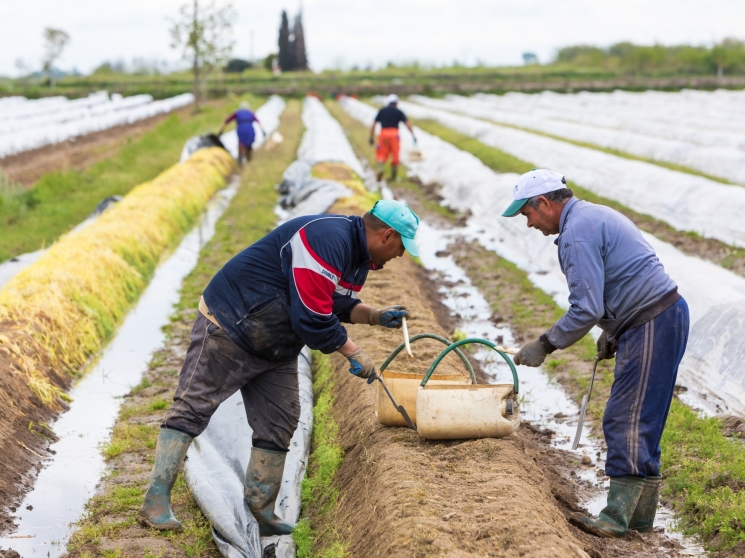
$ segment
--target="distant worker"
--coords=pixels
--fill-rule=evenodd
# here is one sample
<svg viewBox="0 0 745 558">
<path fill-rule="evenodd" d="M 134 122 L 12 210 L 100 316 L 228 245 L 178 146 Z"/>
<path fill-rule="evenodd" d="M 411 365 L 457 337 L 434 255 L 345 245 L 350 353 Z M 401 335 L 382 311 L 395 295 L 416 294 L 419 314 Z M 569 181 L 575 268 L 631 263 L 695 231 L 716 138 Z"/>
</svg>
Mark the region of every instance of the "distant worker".
<svg viewBox="0 0 745 558">
<path fill-rule="evenodd" d="M 652 531 L 661 488 L 660 463 L 661 451 L 660 442 L 672 400 L 679 364 L 685 352 L 689 330 L 689 310 L 675 283 L 665 270 L 654 250 L 631 221 L 614 209 L 576 199 L 561 173 L 539 169 L 521 175 L 514 189 L 514 200 L 502 215 L 508 218 L 520 214 L 527 218 L 527 225 L 547 235 L 557 235 L 559 263 L 568 283 L 570 306 L 566 314 L 538 338 L 523 345 L 514 358 L 514 363 L 534 367 L 540 366 L 548 354 L 579 342 L 596 324 L 603 331 L 597 341 L 598 360 L 616 358 L 613 384 L 603 417 L 603 429 L 607 450 L 605 473 L 611 478 L 606 506 L 595 520 L 577 512 L 570 517 L 573 524 L 599 537 L 623 537 L 629 528 L 645 534 Z"/>
<path fill-rule="evenodd" d="M 224 122 L 219 131 L 218 135 L 222 135 L 227 125 L 231 122 L 235 120 L 239 146 L 239 163 L 242 165 L 244 161 L 250 161 L 252 154 L 252 146 L 255 140 L 255 131 L 253 125 L 255 121 L 258 125 L 266 139 L 266 133 L 254 112 L 250 110 L 250 104 L 246 101 L 242 101 L 239 106 L 239 109 L 230 115 Z"/>
<path fill-rule="evenodd" d="M 376 125 L 380 122 L 381 128 L 376 149 L 376 158 L 378 165 L 377 179 L 379 183 L 383 178 L 385 164 L 390 155 L 391 158 L 391 182 L 397 178 L 397 169 L 400 161 L 399 156 L 400 145 L 399 124 L 403 123 L 411 133 L 415 145 L 417 141 L 413 129 L 406 116 L 397 106 L 399 99 L 397 95 L 391 94 L 386 97 L 386 106 L 378 111 L 370 131 L 369 145 L 375 145 L 374 138 Z"/>
<path fill-rule="evenodd" d="M 249 426 L 253 429 L 252 446 L 244 483 L 244 500 L 259 524 L 261 536 L 287 534 L 295 527 L 275 515 L 275 504 L 282 480 L 286 456 L 300 417 L 300 407 L 297 361 L 304 344 L 323 353 L 339 352 L 350 361 L 349 373 L 373 381 L 374 362 L 348 335 L 341 322 L 400 328 L 408 310 L 402 304 L 376 308 L 364 304 L 357 298 L 370 270 L 377 270 L 406 251 L 417 257 L 415 238 L 419 219 L 405 204 L 392 200 L 378 201 L 364 216 L 314 215 L 291 219 L 235 256 L 212 279 L 202 296 L 172 403 L 161 425 L 150 483 L 137 521 L 156 529 L 181 530 L 181 525 L 172 513 L 170 498 L 180 465 L 193 439 L 202 433 L 220 404 L 240 389 Z"/>
</svg>

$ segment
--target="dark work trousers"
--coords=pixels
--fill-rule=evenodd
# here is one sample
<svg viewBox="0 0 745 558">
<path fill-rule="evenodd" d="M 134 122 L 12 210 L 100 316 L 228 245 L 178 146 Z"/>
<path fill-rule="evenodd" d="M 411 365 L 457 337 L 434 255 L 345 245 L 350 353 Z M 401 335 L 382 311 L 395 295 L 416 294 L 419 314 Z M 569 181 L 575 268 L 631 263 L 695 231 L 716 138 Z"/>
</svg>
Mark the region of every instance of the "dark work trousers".
<svg viewBox="0 0 745 558">
<path fill-rule="evenodd" d="M 630 475 L 643 477 L 660 475 L 660 442 L 671 403 L 679 364 L 685 351 L 689 330 L 689 315 L 687 303 L 681 298 L 675 304 L 647 323 L 627 331 L 619 336 L 614 381 L 603 419 L 603 429 L 608 450 L 605 471 L 608 476 L 615 477 Z"/>
<path fill-rule="evenodd" d="M 253 431 L 253 447 L 287 451 L 298 423 L 300 412 L 297 359 L 289 361 L 269 361 L 246 352 L 237 346 L 223 330 L 208 320 L 199 312 L 191 333 L 191 340 L 180 375 L 173 402 L 166 415 L 161 427 L 174 429 L 195 437 L 202 433 L 219 405 L 240 389 L 248 422 Z"/>
</svg>

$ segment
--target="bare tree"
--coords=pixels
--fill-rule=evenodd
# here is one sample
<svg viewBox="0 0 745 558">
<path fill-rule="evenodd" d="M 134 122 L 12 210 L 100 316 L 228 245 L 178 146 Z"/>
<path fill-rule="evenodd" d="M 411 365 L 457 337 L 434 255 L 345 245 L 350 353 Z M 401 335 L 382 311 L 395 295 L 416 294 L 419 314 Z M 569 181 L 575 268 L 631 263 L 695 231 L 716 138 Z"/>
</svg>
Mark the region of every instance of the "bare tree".
<svg viewBox="0 0 745 558">
<path fill-rule="evenodd" d="M 44 55 L 42 59 L 42 70 L 49 72 L 51 88 L 55 86 L 54 69 L 54 64 L 60 57 L 63 50 L 70 40 L 70 36 L 63 30 L 51 28 L 45 28 L 43 32 L 44 44 Z"/>
<path fill-rule="evenodd" d="M 193 87 L 195 99 L 195 110 L 199 110 L 201 94 L 200 81 L 213 70 L 224 65 L 231 55 L 234 42 L 231 36 L 232 30 L 232 22 L 235 17 L 235 13 L 230 2 L 218 7 L 214 1 L 200 7 L 199 0 L 193 0 L 192 4 L 186 4 L 181 7 L 179 19 L 173 21 L 170 31 L 172 42 L 171 47 L 181 49 L 183 58 L 191 63 L 193 75 Z"/>
</svg>

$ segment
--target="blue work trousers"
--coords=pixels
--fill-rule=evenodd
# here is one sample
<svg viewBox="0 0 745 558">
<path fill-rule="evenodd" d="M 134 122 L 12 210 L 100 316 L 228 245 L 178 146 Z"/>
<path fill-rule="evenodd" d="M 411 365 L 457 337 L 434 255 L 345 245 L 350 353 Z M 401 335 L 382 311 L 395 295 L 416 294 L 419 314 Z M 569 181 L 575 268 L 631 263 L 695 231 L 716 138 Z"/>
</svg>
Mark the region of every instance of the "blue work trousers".
<svg viewBox="0 0 745 558">
<path fill-rule="evenodd" d="M 613 384 L 603 419 L 603 429 L 608 450 L 605 468 L 606 474 L 611 477 L 630 475 L 643 477 L 660 475 L 660 442 L 671 403 L 679 364 L 685 351 L 689 330 L 689 313 L 687 303 L 682 298 L 669 308 L 647 323 L 627 331 L 619 337 Z"/>
</svg>

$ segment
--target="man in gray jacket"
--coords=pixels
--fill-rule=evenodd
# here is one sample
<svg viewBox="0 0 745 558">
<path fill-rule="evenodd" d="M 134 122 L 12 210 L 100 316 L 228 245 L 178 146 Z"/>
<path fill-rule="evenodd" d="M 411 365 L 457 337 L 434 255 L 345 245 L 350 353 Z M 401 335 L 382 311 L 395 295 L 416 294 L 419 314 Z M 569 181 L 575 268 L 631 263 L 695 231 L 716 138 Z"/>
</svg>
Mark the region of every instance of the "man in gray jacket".
<svg viewBox="0 0 745 558">
<path fill-rule="evenodd" d="M 631 221 L 613 209 L 574 198 L 562 175 L 549 170 L 537 169 L 522 175 L 514 189 L 514 200 L 502 216 L 525 215 L 528 226 L 548 235 L 559 235 L 556 241 L 561 268 L 568 281 L 570 307 L 564 316 L 538 338 L 525 344 L 514 358 L 515 363 L 535 367 L 540 366 L 548 354 L 576 343 L 596 325 L 603 329 L 597 343 L 599 359 L 616 358 L 614 381 L 603 419 L 603 431 L 608 448 L 605 472 L 611 479 L 607 505 L 596 520 L 577 513 L 571 519 L 574 524 L 595 535 L 607 537 L 623 537 L 629 528 L 642 532 L 652 531 L 660 490 L 660 441 L 672 399 L 678 367 L 685 350 L 689 327 L 688 307 L 651 247 Z"/>
</svg>

